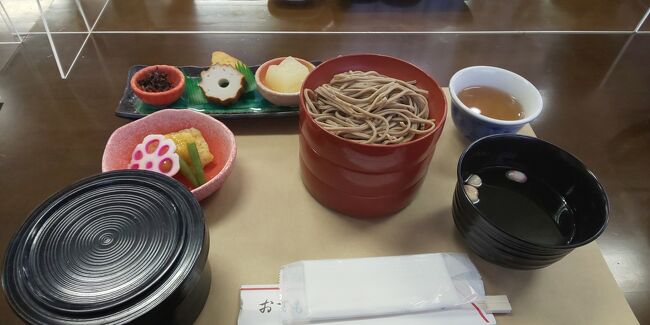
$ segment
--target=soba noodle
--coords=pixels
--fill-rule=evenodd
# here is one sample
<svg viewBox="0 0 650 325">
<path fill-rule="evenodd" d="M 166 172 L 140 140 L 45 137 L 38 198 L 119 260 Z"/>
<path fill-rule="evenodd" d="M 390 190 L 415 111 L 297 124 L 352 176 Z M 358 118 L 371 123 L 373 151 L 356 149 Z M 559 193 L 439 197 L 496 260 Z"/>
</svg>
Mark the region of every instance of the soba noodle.
<svg viewBox="0 0 650 325">
<path fill-rule="evenodd" d="M 407 82 L 382 75 L 374 71 L 365 72 L 359 71 L 350 71 L 335 75 L 329 83 L 319 86 L 315 90 L 305 89 L 304 93 L 307 110 L 316 122 L 327 131 L 344 138 L 363 143 L 372 144 L 395 144 L 411 141 L 416 135 L 428 133 L 435 127 L 435 121 L 428 119 L 429 113 L 428 102 L 426 96 L 428 92 L 415 86 L 415 81 Z"/>
</svg>

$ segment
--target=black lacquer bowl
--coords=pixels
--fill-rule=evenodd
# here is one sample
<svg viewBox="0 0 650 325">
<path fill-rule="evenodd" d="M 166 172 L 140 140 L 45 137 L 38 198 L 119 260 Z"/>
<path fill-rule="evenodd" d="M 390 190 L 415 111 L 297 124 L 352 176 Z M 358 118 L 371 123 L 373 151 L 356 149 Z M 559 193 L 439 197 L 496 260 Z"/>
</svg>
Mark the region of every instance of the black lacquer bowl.
<svg viewBox="0 0 650 325">
<path fill-rule="evenodd" d="M 575 248 L 586 244 L 596 239 L 606 228 L 609 209 L 606 193 L 593 174 L 576 158 L 558 147 L 539 139 L 520 135 L 504 134 L 485 137 L 474 142 L 462 153 L 457 166 L 457 183 L 453 199 L 453 218 L 457 228 L 471 249 L 486 260 L 507 267 L 521 269 L 533 269 L 545 267 L 561 259 Z M 528 213 L 498 218 L 481 210 L 480 204 L 473 204 L 463 188 L 465 180 L 478 170 L 502 167 L 524 172 L 530 177 L 534 177 L 557 193 L 562 197 L 571 213 L 571 235 L 564 242 L 546 243 L 532 240 L 539 236 L 538 230 L 526 222 L 532 222 Z M 525 231 L 514 234 L 504 222 L 511 222 L 510 218 L 519 218 L 519 223 Z M 504 207 L 511 202 L 506 198 L 497 204 Z"/>
<path fill-rule="evenodd" d="M 47 324 L 191 323 L 202 310 L 210 285 L 209 267 L 205 267 L 209 245 L 209 237 L 204 224 L 201 207 L 189 191 L 182 185 L 171 178 L 153 172 L 124 170 L 101 174 L 83 180 L 55 194 L 35 209 L 13 238 L 6 253 L 2 282 L 8 301 L 15 312 L 28 323 Z"/>
</svg>

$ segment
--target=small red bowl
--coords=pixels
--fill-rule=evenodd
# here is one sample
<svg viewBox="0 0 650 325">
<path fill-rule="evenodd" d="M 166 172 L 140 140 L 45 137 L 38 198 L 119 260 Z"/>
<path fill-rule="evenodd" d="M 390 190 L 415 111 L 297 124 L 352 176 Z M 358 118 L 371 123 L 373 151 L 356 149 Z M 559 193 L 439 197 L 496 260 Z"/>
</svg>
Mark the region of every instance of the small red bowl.
<svg viewBox="0 0 650 325">
<path fill-rule="evenodd" d="M 184 91 L 185 83 L 184 75 L 181 70 L 173 66 L 165 65 L 152 65 L 144 68 L 136 72 L 132 77 L 130 81 L 130 85 L 133 91 L 144 103 L 157 106 L 163 106 L 173 103 L 181 97 Z M 143 90 L 137 85 L 137 81 L 145 78 L 150 73 L 157 69 L 157 70 L 167 73 L 169 79 L 173 86 L 173 88 L 163 92 L 148 92 Z"/>
<path fill-rule="evenodd" d="M 236 145 L 234 135 L 223 123 L 205 114 L 185 109 L 166 109 L 154 113 L 116 129 L 110 137 L 105 148 L 102 160 L 102 172 L 124 169 L 128 169 L 132 153 L 136 146 L 149 134 L 165 134 L 193 127 L 200 130 L 214 158 L 212 162 L 205 166 L 204 170 L 206 178 L 206 183 L 190 191 L 200 201 L 221 188 L 232 169 L 236 156 Z M 188 187 L 187 182 L 182 182 Z"/>
<path fill-rule="evenodd" d="M 405 61 L 387 56 L 371 54 L 357 54 L 337 57 L 321 64 L 309 74 L 304 82 L 300 93 L 299 126 L 301 146 L 299 150 L 303 182 L 309 192 L 325 206 L 351 216 L 368 218 L 386 216 L 396 212 L 408 205 L 426 176 L 431 159 L 445 123 L 447 111 L 447 100 L 442 90 L 434 79 L 417 67 Z M 334 75 L 351 70 L 373 71 L 402 80 L 415 80 L 417 86 L 428 91 L 429 118 L 435 119 L 436 125 L 432 131 L 405 143 L 392 145 L 363 144 L 339 137 L 325 130 L 315 122 L 306 109 L 304 94 L 304 89 L 314 89 L 323 84 L 329 83 Z"/>
</svg>

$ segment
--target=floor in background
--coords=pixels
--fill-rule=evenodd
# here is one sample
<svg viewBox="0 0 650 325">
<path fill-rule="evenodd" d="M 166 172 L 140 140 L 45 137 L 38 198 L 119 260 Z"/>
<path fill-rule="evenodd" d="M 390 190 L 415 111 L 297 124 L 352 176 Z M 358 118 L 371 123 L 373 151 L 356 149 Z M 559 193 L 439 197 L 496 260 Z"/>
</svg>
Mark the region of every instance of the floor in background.
<svg viewBox="0 0 650 325">
<path fill-rule="evenodd" d="M 0 71 L 2 71 L 7 63 L 9 62 L 15 53 L 15 52 L 19 46 L 18 44 L 4 44 L 0 45 Z"/>
<path fill-rule="evenodd" d="M 10 208 L 14 214 L 0 221 L 3 226 L 0 249 L 4 250 L 9 236 L 32 208 L 49 194 L 86 175 L 97 172 L 94 156 L 101 155 L 100 147 L 107 134 L 125 121 L 113 117 L 112 113 L 123 89 L 127 68 L 135 63 L 205 64 L 212 50 L 221 49 L 242 57 L 244 61 L 256 64 L 266 58 L 283 55 L 289 50 L 295 55 L 313 59 L 323 59 L 343 53 L 364 51 L 391 54 L 413 62 L 433 74 L 444 86 L 453 72 L 467 65 L 486 64 L 501 66 L 521 73 L 542 89 L 546 111 L 533 126 L 539 137 L 552 142 L 575 154 L 594 170 L 609 194 L 612 209 L 609 228 L 598 241 L 610 268 L 641 324 L 650 324 L 650 203 L 650 184 L 647 179 L 650 156 L 647 147 L 650 142 L 650 102 L 646 93 L 650 80 L 648 65 L 650 34 L 629 35 L 604 33 L 596 35 L 438 35 L 300 35 L 275 34 L 151 35 L 95 35 L 89 42 L 68 81 L 61 81 L 45 36 L 35 34 L 22 45 L 0 45 L 0 67 L 9 62 L 0 72 L 0 90 L 5 106 L 0 111 L 0 142 L 5 150 L 26 150 L 11 142 L 42 130 L 34 126 L 55 122 L 62 124 L 41 136 L 54 136 L 80 156 L 85 153 L 93 157 L 78 161 L 76 167 L 53 175 L 48 186 L 30 189 L 33 196 L 17 195 L 5 188 L 24 188 L 21 184 L 36 182 L 45 175 L 39 172 L 6 174 L 17 161 L 0 160 L 0 172 L 9 186 L 0 186 L 0 201 L 3 210 Z M 634 27 L 649 3 L 635 0 L 591 2 L 579 0 L 546 2 L 538 8 L 518 2 L 530 20 L 508 21 L 517 14 L 508 11 L 493 22 L 481 20 L 490 12 L 497 12 L 502 1 L 474 1 L 471 8 L 462 1 L 447 1 L 454 6 L 432 8 L 432 12 L 418 13 L 403 7 L 386 5 L 391 1 L 363 1 L 352 8 L 341 8 L 340 1 L 298 8 L 260 1 L 245 1 L 241 11 L 234 0 L 228 7 L 236 25 L 222 24 L 208 13 L 215 11 L 218 2 L 196 1 L 193 7 L 186 1 L 146 1 L 112 0 L 98 26 L 99 30 L 209 29 L 244 30 L 360 30 L 376 28 L 371 15 L 395 15 L 409 18 L 382 29 L 409 30 L 423 26 L 432 30 L 498 29 L 511 23 L 523 29 L 534 30 L 559 28 L 565 30 L 624 30 Z M 49 19 L 55 31 L 83 31 L 84 27 L 72 1 L 55 0 Z M 2 0 L 20 31 L 41 30 L 34 1 Z M 57 36 L 67 65 L 80 45 L 79 36 Z M 92 19 L 103 1 L 82 1 Z M 284 133 L 293 126 L 291 121 L 277 121 L 272 129 Z M 32 83 L 44 92 L 39 98 L 32 97 Z M 0 315 L 0 323 L 13 323 L 11 316 Z M 588 14 L 577 20 L 573 19 L 584 7 Z M 73 124 L 78 120 L 89 126 L 76 129 Z M 108 85 L 100 94 L 96 92 L 96 85 Z M 602 16 L 613 10 L 612 19 L 602 20 Z M 141 11 L 147 9 L 146 21 L 141 19 Z M 424 19 L 432 15 L 441 19 L 429 21 Z M 78 119 L 70 119 L 68 113 L 75 113 Z M 9 313 L 3 301 L 0 310 Z M 73 143 L 71 138 L 84 139 Z"/>
<path fill-rule="evenodd" d="M 24 36 L 31 30 L 40 19 L 40 14 L 35 0 L 0 0 L 6 11 L 9 21 L 5 20 L 4 16 L 0 23 L 0 42 L 18 42 L 19 38 L 15 35 L 15 31 Z M 0 70 L 6 65 L 13 56 L 19 45 L 17 44 L 0 44 Z M 41 3 L 44 10 L 48 9 L 54 0 L 42 0 Z M 9 24 L 13 22 L 13 27 Z M 65 5 L 70 7 L 70 4 Z"/>
</svg>

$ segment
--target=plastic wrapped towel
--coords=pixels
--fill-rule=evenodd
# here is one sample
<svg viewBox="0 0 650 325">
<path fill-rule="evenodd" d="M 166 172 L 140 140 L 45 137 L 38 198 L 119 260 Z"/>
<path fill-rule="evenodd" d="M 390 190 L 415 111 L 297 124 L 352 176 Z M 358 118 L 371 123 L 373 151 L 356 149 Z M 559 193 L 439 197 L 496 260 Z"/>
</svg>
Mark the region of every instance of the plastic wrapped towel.
<svg viewBox="0 0 650 325">
<path fill-rule="evenodd" d="M 418 313 L 457 308 L 483 298 L 485 294 L 480 275 L 466 255 L 462 254 L 439 253 L 416 255 L 351 259 L 300 261 L 282 267 L 280 273 L 280 289 L 283 307 L 282 320 L 284 324 L 307 324 L 317 322 L 341 321 L 354 319 Z"/>
<path fill-rule="evenodd" d="M 465 308 L 410 314 L 390 316 L 379 318 L 370 318 L 318 323 L 322 325 L 493 325 L 497 322 L 492 314 L 485 313 L 477 307 L 466 304 Z M 282 325 L 282 308 L 278 284 L 274 285 L 243 285 L 240 290 L 240 310 L 237 325 Z"/>
</svg>

